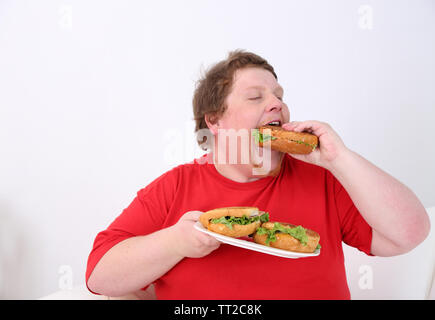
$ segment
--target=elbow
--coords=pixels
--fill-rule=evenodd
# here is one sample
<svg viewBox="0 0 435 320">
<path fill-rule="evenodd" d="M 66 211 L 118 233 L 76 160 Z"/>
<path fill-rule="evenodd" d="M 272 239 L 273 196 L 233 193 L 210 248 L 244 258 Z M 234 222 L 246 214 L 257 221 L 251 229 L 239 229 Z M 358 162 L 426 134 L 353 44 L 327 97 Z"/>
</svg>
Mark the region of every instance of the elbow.
<svg viewBox="0 0 435 320">
<path fill-rule="evenodd" d="M 98 281 L 98 277 L 96 277 L 93 271 L 92 273 L 89 277 L 86 283 L 86 285 L 89 291 L 93 293 L 93 294 L 106 295 L 105 291 L 101 284 L 101 281 Z"/>
<path fill-rule="evenodd" d="M 420 220 L 420 230 L 419 235 L 416 240 L 417 244 L 417 245 L 421 243 L 429 236 L 431 228 L 431 225 L 429 216 L 424 208 L 423 209 L 422 217 Z"/>
<path fill-rule="evenodd" d="M 130 285 L 126 284 L 126 281 L 119 278 L 116 278 L 111 275 L 102 274 L 97 272 L 97 274 L 94 270 L 89 277 L 86 283 L 87 287 L 90 292 L 108 297 L 120 297 L 125 296 L 134 292 L 141 290 L 145 286 Z"/>
<path fill-rule="evenodd" d="M 430 232 L 431 226 L 430 220 L 428 214 L 424 208 L 418 212 L 420 213 L 414 215 L 414 220 L 407 224 L 405 229 L 402 246 L 404 253 L 408 252 L 412 250 L 422 243 L 428 236 Z"/>
<path fill-rule="evenodd" d="M 110 285 L 110 281 L 107 281 L 94 272 L 89 276 L 89 278 L 86 284 L 89 291 L 90 290 L 92 293 L 105 296 L 112 297 L 122 296 L 123 294 L 117 291 L 115 287 L 112 285 Z"/>
</svg>

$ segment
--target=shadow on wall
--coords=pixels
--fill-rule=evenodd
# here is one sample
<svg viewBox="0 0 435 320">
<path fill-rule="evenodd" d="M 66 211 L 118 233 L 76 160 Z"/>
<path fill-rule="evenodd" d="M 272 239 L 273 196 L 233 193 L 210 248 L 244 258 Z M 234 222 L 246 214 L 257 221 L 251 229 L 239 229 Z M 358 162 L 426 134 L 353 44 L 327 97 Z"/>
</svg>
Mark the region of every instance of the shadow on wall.
<svg viewBox="0 0 435 320">
<path fill-rule="evenodd" d="M 0 299 L 32 299 L 36 294 L 35 290 L 38 277 L 38 269 L 41 267 L 36 262 L 41 260 L 37 253 L 35 246 L 38 242 L 37 239 L 37 234 L 34 229 L 26 223 L 15 218 L 13 209 L 0 200 Z"/>
</svg>

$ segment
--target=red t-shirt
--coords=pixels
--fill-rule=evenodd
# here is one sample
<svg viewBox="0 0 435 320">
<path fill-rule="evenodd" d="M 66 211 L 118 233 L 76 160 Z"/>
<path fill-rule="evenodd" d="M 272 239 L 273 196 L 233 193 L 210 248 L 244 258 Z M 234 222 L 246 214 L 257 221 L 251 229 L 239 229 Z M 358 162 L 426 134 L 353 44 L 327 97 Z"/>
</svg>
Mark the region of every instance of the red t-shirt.
<svg viewBox="0 0 435 320">
<path fill-rule="evenodd" d="M 101 257 L 114 245 L 130 237 L 149 234 L 175 224 L 184 213 L 194 210 L 205 211 L 220 207 L 239 206 L 253 206 L 269 213 L 272 221 L 287 222 L 317 231 L 320 235 L 321 252 L 319 256 L 295 259 L 283 258 L 224 244 L 207 256 L 200 258 L 185 258 L 154 282 L 157 299 L 350 299 L 350 293 L 347 284 L 342 247 L 342 241 L 370 255 L 372 230 L 360 214 L 346 191 L 330 172 L 320 167 L 297 160 L 286 154 L 278 175 L 244 183 L 235 182 L 219 174 L 213 164 L 205 163 L 206 155 L 188 164 L 180 165 L 165 173 L 137 193 L 135 199 L 111 224 L 107 229 L 98 234 L 88 260 L 86 275 L 86 282 Z"/>
</svg>

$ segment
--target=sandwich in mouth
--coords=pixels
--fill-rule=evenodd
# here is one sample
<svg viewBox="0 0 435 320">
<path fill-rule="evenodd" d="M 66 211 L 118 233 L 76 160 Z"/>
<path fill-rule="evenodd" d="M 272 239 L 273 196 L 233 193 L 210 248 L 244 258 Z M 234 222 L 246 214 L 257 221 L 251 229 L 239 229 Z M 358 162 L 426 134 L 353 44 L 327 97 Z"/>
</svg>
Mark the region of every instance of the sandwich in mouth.
<svg viewBox="0 0 435 320">
<path fill-rule="evenodd" d="M 309 154 L 317 148 L 318 144 L 318 137 L 312 134 L 304 132 L 295 132 L 286 130 L 281 127 L 281 121 L 272 121 L 256 129 L 254 129 L 253 134 L 255 141 L 260 147 L 263 147 L 265 142 L 270 141 L 270 149 L 286 153 L 299 154 Z"/>
</svg>

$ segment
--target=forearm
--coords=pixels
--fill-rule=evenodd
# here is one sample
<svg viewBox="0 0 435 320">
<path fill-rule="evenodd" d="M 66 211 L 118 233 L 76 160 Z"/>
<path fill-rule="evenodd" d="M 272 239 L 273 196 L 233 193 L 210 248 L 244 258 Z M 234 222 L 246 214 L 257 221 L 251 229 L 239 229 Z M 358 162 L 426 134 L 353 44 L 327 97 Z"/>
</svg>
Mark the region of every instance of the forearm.
<svg viewBox="0 0 435 320">
<path fill-rule="evenodd" d="M 376 231 L 399 247 L 406 248 L 420 242 L 425 238 L 429 228 L 429 224 L 426 212 L 421 203 L 416 196 L 411 190 L 394 178 L 354 152 L 348 150 L 334 161 L 328 169 L 340 182 L 346 190 L 363 217 L 372 228 Z"/>
<path fill-rule="evenodd" d="M 170 227 L 145 236 L 140 236 L 127 239 L 119 243 L 110 249 L 101 259 L 95 267 L 88 281 L 88 286 L 92 291 L 109 296 L 120 296 L 135 291 L 139 290 L 163 275 L 181 260 L 181 256 L 176 254 L 172 248 Z"/>
</svg>

